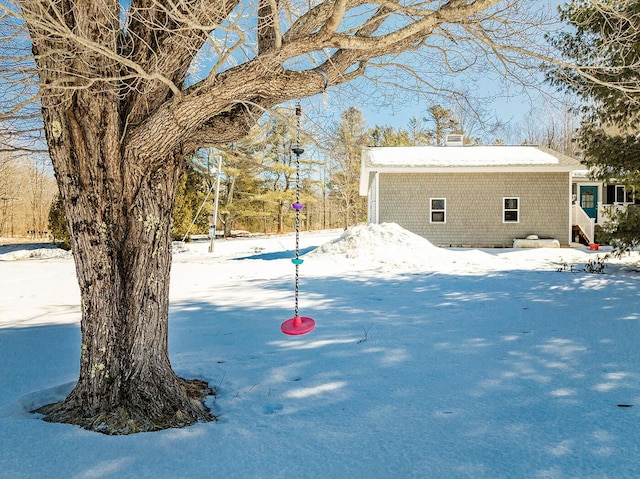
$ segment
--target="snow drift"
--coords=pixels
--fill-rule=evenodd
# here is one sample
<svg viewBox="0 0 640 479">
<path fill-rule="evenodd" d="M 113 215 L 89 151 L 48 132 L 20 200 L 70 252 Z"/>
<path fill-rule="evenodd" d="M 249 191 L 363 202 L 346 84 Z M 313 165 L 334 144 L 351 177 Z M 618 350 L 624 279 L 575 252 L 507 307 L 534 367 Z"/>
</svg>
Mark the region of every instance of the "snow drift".
<svg viewBox="0 0 640 479">
<path fill-rule="evenodd" d="M 383 223 L 381 224 L 361 224 L 348 229 L 339 237 L 320 246 L 306 255 L 310 258 L 331 255 L 349 260 L 363 268 L 371 268 L 382 269 L 389 271 L 403 269 L 407 270 L 428 269 L 433 270 L 445 263 L 453 270 L 460 271 L 476 270 L 472 265 L 483 264 L 492 264 L 493 269 L 502 263 L 501 259 L 478 250 L 451 250 L 435 246 L 428 240 L 403 228 L 395 223 Z"/>
</svg>

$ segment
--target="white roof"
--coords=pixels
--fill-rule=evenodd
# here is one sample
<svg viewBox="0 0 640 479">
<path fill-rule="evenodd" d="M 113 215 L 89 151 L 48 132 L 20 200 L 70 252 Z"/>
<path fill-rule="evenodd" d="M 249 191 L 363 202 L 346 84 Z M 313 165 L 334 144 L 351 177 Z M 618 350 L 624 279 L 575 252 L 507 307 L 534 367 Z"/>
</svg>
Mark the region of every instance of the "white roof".
<svg viewBox="0 0 640 479">
<path fill-rule="evenodd" d="M 375 172 L 388 173 L 429 173 L 516 172 L 569 172 L 585 168 L 578 160 L 546 148 L 535 146 L 501 146 L 457 146 L 381 147 L 367 147 L 363 149 L 360 179 L 360 195 L 367 195 L 370 174 Z"/>
<path fill-rule="evenodd" d="M 559 161 L 557 157 L 533 146 L 470 146 L 465 147 L 379 147 L 369 148 L 369 161 L 370 165 L 389 166 L 411 166 L 446 167 L 495 166 L 520 165 L 524 166 L 543 165 L 558 165 Z"/>
</svg>

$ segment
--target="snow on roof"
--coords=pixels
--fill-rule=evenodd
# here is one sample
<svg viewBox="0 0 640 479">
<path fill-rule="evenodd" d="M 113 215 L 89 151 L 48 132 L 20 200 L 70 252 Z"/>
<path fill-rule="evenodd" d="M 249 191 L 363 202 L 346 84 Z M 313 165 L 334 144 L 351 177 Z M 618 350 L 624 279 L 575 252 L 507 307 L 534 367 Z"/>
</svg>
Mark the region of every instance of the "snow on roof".
<svg viewBox="0 0 640 479">
<path fill-rule="evenodd" d="M 577 160 L 547 148 L 536 146 L 451 146 L 447 147 L 422 146 L 418 147 L 368 147 L 363 149 L 359 191 L 360 195 L 366 196 L 371 172 L 398 173 L 421 173 L 454 172 L 459 173 L 496 171 L 513 173 L 526 171 L 547 172 L 571 172 L 585 167 Z"/>
<path fill-rule="evenodd" d="M 538 147 L 530 146 L 480 146 L 458 147 L 376 147 L 368 149 L 368 162 L 369 166 L 410 167 L 466 167 L 489 166 L 533 166 L 560 165 L 559 157 Z"/>
</svg>

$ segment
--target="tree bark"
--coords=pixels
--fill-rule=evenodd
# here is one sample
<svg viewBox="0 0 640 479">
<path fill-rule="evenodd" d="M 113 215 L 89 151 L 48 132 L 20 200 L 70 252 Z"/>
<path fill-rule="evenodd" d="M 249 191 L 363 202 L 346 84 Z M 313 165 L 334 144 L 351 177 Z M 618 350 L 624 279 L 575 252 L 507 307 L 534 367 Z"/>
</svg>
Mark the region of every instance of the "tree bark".
<svg viewBox="0 0 640 479">
<path fill-rule="evenodd" d="M 55 132 L 48 128 L 52 157 L 67 215 L 81 296 L 82 316 L 81 325 L 82 337 L 79 381 L 71 394 L 62 403 L 42 409 L 49 421 L 75 423 L 87 428 L 116 434 L 183 426 L 213 418 L 203 403 L 190 397 L 184 383 L 172 370 L 168 355 L 169 282 L 171 262 L 171 219 L 176 185 L 183 170 L 183 155 L 175 154 L 162 160 L 154 171 L 143 171 L 138 166 L 144 159 L 122 155 L 118 144 L 119 118 L 109 107 L 108 97 L 95 95 L 84 111 L 80 106 L 82 95 L 72 95 L 68 108 L 62 109 L 57 101 L 51 108 L 43 101 L 45 117 L 55 117 L 64 121 L 48 120 L 46 125 L 59 124 Z"/>
</svg>

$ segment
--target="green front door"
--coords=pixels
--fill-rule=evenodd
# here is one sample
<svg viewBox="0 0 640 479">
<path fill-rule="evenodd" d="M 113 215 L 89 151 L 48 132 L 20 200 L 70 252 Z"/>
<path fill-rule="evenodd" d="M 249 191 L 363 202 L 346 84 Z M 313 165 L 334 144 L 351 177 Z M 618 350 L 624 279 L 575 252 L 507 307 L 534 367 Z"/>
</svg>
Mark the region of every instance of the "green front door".
<svg viewBox="0 0 640 479">
<path fill-rule="evenodd" d="M 597 219 L 598 189 L 597 186 L 580 186 L 580 205 L 585 212 L 586 212 L 588 216 L 594 219 Z"/>
</svg>

